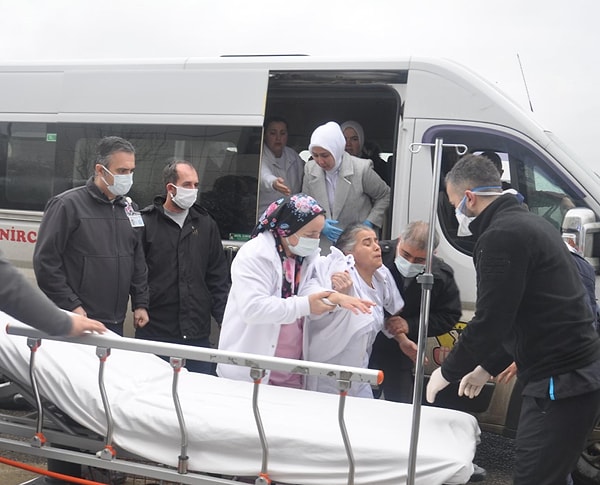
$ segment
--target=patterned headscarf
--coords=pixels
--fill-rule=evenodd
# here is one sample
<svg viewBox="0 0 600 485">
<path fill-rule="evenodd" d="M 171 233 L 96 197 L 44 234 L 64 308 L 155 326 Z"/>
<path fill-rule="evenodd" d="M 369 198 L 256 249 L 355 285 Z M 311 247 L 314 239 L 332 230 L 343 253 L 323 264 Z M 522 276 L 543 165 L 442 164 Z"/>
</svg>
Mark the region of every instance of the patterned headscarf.
<svg viewBox="0 0 600 485">
<path fill-rule="evenodd" d="M 288 197 L 283 197 L 271 203 L 260 217 L 257 225 L 252 233 L 252 237 L 267 230 L 279 237 L 288 237 L 296 232 L 316 217 L 320 215 L 325 215 L 325 211 L 313 197 L 303 193 L 299 193 Z"/>
<path fill-rule="evenodd" d="M 253 231 L 252 237 L 256 237 L 260 233 L 268 230 L 273 234 L 277 251 L 282 263 L 282 273 L 283 279 L 281 293 L 282 298 L 287 298 L 297 293 L 299 287 L 303 257 L 299 256 L 288 258 L 282 245 L 281 238 L 292 235 L 319 215 L 325 215 L 325 210 L 318 204 L 316 200 L 307 194 L 300 193 L 285 198 L 281 198 L 270 204 L 260 218 L 257 225 Z"/>
</svg>

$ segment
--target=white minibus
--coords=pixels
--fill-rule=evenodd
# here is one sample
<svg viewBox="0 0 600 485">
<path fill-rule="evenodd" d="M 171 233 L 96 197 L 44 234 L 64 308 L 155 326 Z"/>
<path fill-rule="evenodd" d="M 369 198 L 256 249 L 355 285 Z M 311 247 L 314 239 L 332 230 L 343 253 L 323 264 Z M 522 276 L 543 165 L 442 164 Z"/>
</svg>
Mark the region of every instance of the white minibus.
<svg viewBox="0 0 600 485">
<path fill-rule="evenodd" d="M 231 257 L 256 223 L 264 118 L 275 115 L 288 119 L 289 145 L 298 152 L 306 150 L 312 131 L 323 122 L 356 120 L 365 128 L 365 139 L 376 145 L 385 156 L 387 181 L 393 192 L 381 239 L 394 238 L 408 221 L 429 218 L 433 177 L 434 149 L 426 147 L 417 152 L 409 149 L 413 143 L 432 144 L 439 138 L 446 144 L 464 144 L 470 152 L 492 150 L 500 156 L 504 169 L 503 179 L 524 196 L 529 209 L 550 221 L 557 229 L 575 233 L 580 249 L 598 271 L 600 264 L 600 177 L 571 156 L 553 134 L 541 128 L 528 114 L 493 86 L 466 68 L 442 59 L 332 59 L 303 56 L 253 56 L 27 64 L 0 65 L 0 250 L 32 278 L 32 255 L 44 207 L 50 196 L 84 183 L 93 171 L 95 145 L 103 136 L 116 135 L 129 139 L 137 149 L 134 185 L 129 195 L 143 208 L 162 190 L 161 171 L 168 158 L 183 158 L 196 165 L 200 178 L 200 201 L 218 221 L 224 246 Z M 454 268 L 463 303 L 465 322 L 475 302 L 475 281 L 469 243 L 456 237 L 453 213 L 440 197 L 436 228 L 441 239 L 437 254 Z M 490 384 L 479 400 L 458 402 L 456 406 L 478 414 L 482 428 L 511 435 L 517 426 L 519 399 L 512 387 Z M 439 363 L 460 332 L 460 323 L 452 333 L 430 340 L 428 359 L 433 366 Z M 443 149 L 440 180 L 458 157 L 454 148 Z"/>
</svg>

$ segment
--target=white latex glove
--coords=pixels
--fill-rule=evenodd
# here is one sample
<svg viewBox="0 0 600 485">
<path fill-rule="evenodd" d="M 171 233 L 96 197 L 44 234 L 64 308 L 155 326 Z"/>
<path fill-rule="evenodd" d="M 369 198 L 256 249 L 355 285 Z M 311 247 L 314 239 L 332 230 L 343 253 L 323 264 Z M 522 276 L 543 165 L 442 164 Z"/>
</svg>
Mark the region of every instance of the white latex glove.
<svg viewBox="0 0 600 485">
<path fill-rule="evenodd" d="M 478 365 L 473 371 L 465 375 L 461 380 L 459 386 L 458 395 L 461 396 L 465 395 L 472 399 L 480 394 L 483 387 L 490 378 L 491 376 L 484 368 Z"/>
<path fill-rule="evenodd" d="M 434 403 L 437 393 L 449 385 L 449 381 L 446 380 L 443 376 L 440 368 L 436 368 L 431 375 L 426 389 L 426 400 L 430 403 Z"/>
</svg>

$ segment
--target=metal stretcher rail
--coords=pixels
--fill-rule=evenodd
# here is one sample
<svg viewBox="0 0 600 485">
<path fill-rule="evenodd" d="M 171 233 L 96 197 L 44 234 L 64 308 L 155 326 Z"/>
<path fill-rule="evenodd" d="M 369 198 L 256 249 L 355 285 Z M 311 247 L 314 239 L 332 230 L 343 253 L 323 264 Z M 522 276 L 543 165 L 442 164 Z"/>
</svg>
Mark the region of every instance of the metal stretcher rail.
<svg viewBox="0 0 600 485">
<path fill-rule="evenodd" d="M 199 484 L 208 483 L 232 483 L 214 477 L 198 475 L 199 479 L 188 475 L 187 460 L 188 434 L 178 394 L 178 377 L 186 358 L 210 362 L 250 367 L 249 372 L 254 384 L 253 388 L 252 405 L 257 429 L 262 449 L 261 469 L 255 481 L 255 485 L 267 485 L 271 483 L 268 470 L 268 441 L 261 421 L 258 398 L 261 381 L 267 369 L 281 371 L 309 376 L 323 376 L 337 379 L 339 389 L 338 422 L 348 461 L 348 484 L 353 485 L 355 469 L 354 458 L 344 419 L 345 399 L 352 382 L 363 382 L 380 385 L 384 377 L 381 371 L 281 358 L 156 342 L 109 335 L 90 334 L 79 337 L 52 337 L 24 324 L 12 323 L 6 326 L 7 334 L 25 336 L 30 350 L 30 378 L 38 412 L 36 432 L 29 445 L 38 449 L 37 454 L 51 458 L 57 453 L 65 454 L 65 450 L 51 450 L 45 447 L 47 441 L 43 433 L 43 411 L 35 369 L 35 354 L 45 339 L 95 346 L 99 362 L 98 381 L 107 424 L 104 448 L 96 453 L 94 466 L 102 467 L 118 471 L 125 471 L 129 462 L 116 460 L 116 451 L 112 443 L 113 421 L 109 398 L 104 387 L 104 369 L 112 348 L 124 350 L 170 356 L 170 363 L 173 370 L 172 394 L 181 434 L 181 443 L 177 471 L 170 471 L 168 475 L 176 473 L 177 479 L 181 483 Z M 78 463 L 90 465 L 90 456 L 69 450 L 65 455 Z M 145 473 L 152 478 L 165 478 L 165 468 L 151 467 Z M 0 444 L 10 449 L 6 440 L 0 440 Z M 135 473 L 139 473 L 139 464 L 135 467 Z M 193 481 L 182 480 L 183 476 Z"/>
</svg>

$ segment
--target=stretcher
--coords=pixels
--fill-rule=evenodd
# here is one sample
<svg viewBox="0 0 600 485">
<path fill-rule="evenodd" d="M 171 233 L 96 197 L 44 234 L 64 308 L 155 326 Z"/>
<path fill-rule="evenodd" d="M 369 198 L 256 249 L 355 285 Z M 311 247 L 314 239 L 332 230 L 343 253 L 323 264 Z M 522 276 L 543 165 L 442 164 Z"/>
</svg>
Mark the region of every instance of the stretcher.
<svg viewBox="0 0 600 485">
<path fill-rule="evenodd" d="M 0 371 L 28 391 L 40 410 L 36 423 L 0 421 L 0 448 L 141 476 L 187 484 L 235 484 L 233 477 L 251 477 L 259 484 L 278 483 L 315 485 L 368 484 L 395 485 L 406 483 L 411 429 L 411 406 L 378 400 L 346 397 L 346 389 L 354 382 L 376 382 L 380 377 L 376 371 L 228 352 L 125 338 L 110 334 L 61 339 L 47 336 L 1 313 L 0 320 L 9 324 L 0 331 Z M 428 407 L 422 409 L 414 484 L 466 484 L 473 470 L 472 462 L 480 430 L 473 416 L 452 410 Z M 340 382 L 340 395 L 262 385 L 261 380 L 265 368 L 292 371 L 307 375 L 333 376 Z M 182 367 L 185 358 L 248 366 L 255 382 L 243 382 L 189 372 Z M 15 440 L 5 435 L 29 436 L 29 441 Z M 169 363 L 152 354 L 171 356 Z"/>
</svg>

